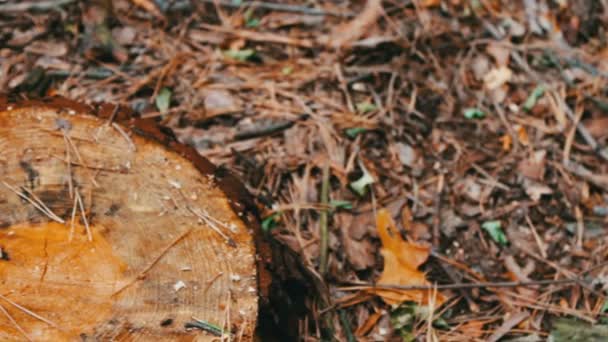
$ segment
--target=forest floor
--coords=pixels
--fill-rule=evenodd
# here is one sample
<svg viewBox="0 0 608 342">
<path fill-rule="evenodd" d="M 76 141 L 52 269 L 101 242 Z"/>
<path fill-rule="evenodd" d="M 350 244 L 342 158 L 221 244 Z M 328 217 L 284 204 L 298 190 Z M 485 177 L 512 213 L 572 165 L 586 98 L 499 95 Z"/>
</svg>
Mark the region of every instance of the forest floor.
<svg viewBox="0 0 608 342">
<path fill-rule="evenodd" d="M 604 292 L 608 285 L 608 0 L 530 0 L 516 1 L 466 0 L 358 1 L 256 2 L 229 0 L 156 1 L 146 0 L 86 1 L 50 0 L 46 1 L 0 1 L 0 91 L 19 92 L 33 96 L 60 95 L 83 101 L 121 103 L 172 128 L 182 142 L 195 146 L 202 155 L 239 176 L 260 204 L 263 230 L 296 258 L 298 266 L 284 276 L 289 296 L 301 290 L 305 300 L 282 309 L 297 316 L 289 328 L 304 340 L 335 339 L 339 340 L 542 341 L 550 335 L 555 340 L 608 340 L 608 304 Z"/>
</svg>

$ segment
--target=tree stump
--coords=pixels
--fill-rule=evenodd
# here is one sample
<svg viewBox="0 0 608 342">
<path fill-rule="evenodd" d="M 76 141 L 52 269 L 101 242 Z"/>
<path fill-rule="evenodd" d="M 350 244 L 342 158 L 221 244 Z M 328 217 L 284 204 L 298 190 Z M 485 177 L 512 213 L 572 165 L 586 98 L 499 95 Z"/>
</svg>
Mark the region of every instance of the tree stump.
<svg viewBox="0 0 608 342">
<path fill-rule="evenodd" d="M 243 187 L 231 176 L 224 174 L 192 149 L 180 144 L 152 121 L 133 119 L 127 112 L 112 105 L 105 105 L 95 108 L 59 98 L 36 101 L 12 100 L 0 95 L 0 340 L 69 341 L 75 340 L 182 341 L 207 341 L 229 336 L 234 340 L 252 340 L 258 313 L 258 290 L 255 245 Z"/>
</svg>

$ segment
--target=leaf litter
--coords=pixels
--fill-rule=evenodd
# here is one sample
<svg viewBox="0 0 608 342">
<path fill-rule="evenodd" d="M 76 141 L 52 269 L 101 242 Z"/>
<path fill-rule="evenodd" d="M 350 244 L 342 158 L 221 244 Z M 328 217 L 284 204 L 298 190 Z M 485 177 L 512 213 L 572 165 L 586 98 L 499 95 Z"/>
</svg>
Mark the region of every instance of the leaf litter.
<svg viewBox="0 0 608 342">
<path fill-rule="evenodd" d="M 450 341 L 502 339 L 529 340 L 603 334 L 608 247 L 605 209 L 608 205 L 607 124 L 606 4 L 598 1 L 359 1 L 318 1 L 308 7 L 298 2 L 198 1 L 10 1 L 0 3 L 0 89 L 29 96 L 58 94 L 79 100 L 121 103 L 173 129 L 179 139 L 242 179 L 259 204 L 266 236 L 277 244 L 279 280 L 302 291 L 277 292 L 278 298 L 291 298 L 277 305 L 290 313 L 282 327 L 306 340 L 337 339 L 434 339 Z M 327 274 L 318 277 L 321 237 L 327 242 Z M 324 165 L 329 165 L 327 202 L 321 201 Z M 432 308 L 419 315 L 428 304 L 434 286 L 439 287 Z M 426 288 L 402 288 L 418 284 Z"/>
</svg>

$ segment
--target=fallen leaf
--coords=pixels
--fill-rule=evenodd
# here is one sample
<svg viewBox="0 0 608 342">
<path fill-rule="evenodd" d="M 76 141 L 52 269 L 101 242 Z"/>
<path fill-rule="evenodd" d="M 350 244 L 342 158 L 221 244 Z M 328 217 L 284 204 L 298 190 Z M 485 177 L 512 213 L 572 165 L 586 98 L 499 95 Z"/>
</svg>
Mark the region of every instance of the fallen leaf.
<svg viewBox="0 0 608 342">
<path fill-rule="evenodd" d="M 170 106 L 171 97 L 172 93 L 168 88 L 162 88 L 156 98 L 155 101 L 157 107 L 160 112 L 163 113 L 167 112 Z"/>
<path fill-rule="evenodd" d="M 524 103 L 522 107 L 525 111 L 530 111 L 536 104 L 539 99 L 543 96 L 545 89 L 544 85 L 538 85 L 529 96 Z"/>
<path fill-rule="evenodd" d="M 232 49 L 224 51 L 224 55 L 228 58 L 243 62 L 247 61 L 248 60 L 256 54 L 256 51 L 252 49 L 247 49 L 239 50 Z"/>
<path fill-rule="evenodd" d="M 486 52 L 494 58 L 496 65 L 500 68 L 507 68 L 510 58 L 511 49 L 508 48 L 501 44 L 495 43 L 487 45 Z"/>
<path fill-rule="evenodd" d="M 382 7 L 381 0 L 368 0 L 365 7 L 359 15 L 347 23 L 336 28 L 332 33 L 328 42 L 333 48 L 340 48 L 351 44 L 355 41 L 359 39 L 367 33 L 373 24 L 379 19 L 383 12 Z"/>
<path fill-rule="evenodd" d="M 541 183 L 528 179 L 524 179 L 523 186 L 524 184 L 524 189 L 526 193 L 532 200 L 537 201 L 544 195 L 549 195 L 553 193 L 551 188 Z"/>
<path fill-rule="evenodd" d="M 410 167 L 414 166 L 419 156 L 416 150 L 409 145 L 401 142 L 397 142 L 396 145 L 397 150 L 399 159 L 403 165 Z"/>
<path fill-rule="evenodd" d="M 464 110 L 463 115 L 464 115 L 466 119 L 481 119 L 485 117 L 485 111 L 484 113 L 481 109 L 475 108 L 468 108 Z"/>
<path fill-rule="evenodd" d="M 556 320 L 553 324 L 553 329 L 550 336 L 555 342 L 568 341 L 604 341 L 608 340 L 608 325 L 596 324 L 598 325 L 591 325 L 585 322 L 577 320 L 564 318 Z"/>
<path fill-rule="evenodd" d="M 381 253 L 384 258 L 384 268 L 380 277 L 377 282 L 378 285 L 423 286 L 431 285 L 426 279 L 424 272 L 418 271 L 418 267 L 424 263 L 428 258 L 430 252 L 430 248 L 403 240 L 398 233 L 394 222 L 387 209 L 382 209 L 377 212 L 376 220 L 377 230 L 383 246 Z M 432 301 L 433 290 L 405 290 L 371 289 L 370 292 L 379 296 L 387 303 L 393 305 L 399 304 L 407 301 L 411 301 L 425 305 Z M 437 291 L 434 302 L 436 307 L 445 302 L 445 296 Z"/>
<path fill-rule="evenodd" d="M 490 70 L 483 79 L 485 85 L 487 89 L 492 90 L 496 89 L 500 87 L 506 83 L 510 81 L 513 74 L 511 70 L 508 67 L 504 66 Z"/>
<path fill-rule="evenodd" d="M 376 105 L 372 103 L 368 102 L 360 102 L 362 103 L 357 103 L 356 106 L 357 111 L 363 114 L 374 111 L 378 109 Z"/>
<path fill-rule="evenodd" d="M 458 331 L 462 333 L 469 338 L 479 338 L 485 333 L 483 329 L 485 324 L 487 324 L 487 322 L 483 321 L 469 321 L 464 323 L 458 327 Z"/>
<path fill-rule="evenodd" d="M 368 171 L 362 164 L 361 167 L 363 174 L 359 179 L 355 181 L 350 183 L 350 186 L 353 191 L 355 191 L 358 195 L 363 196 L 366 194 L 367 190 L 367 186 L 373 184 L 375 181 L 374 177 Z"/>
<path fill-rule="evenodd" d="M 25 47 L 25 51 L 30 53 L 52 57 L 61 57 L 65 55 L 68 51 L 67 45 L 63 42 L 38 41 L 32 43 Z"/>
<path fill-rule="evenodd" d="M 503 231 L 501 227 L 501 222 L 497 220 L 495 221 L 487 221 L 483 223 L 481 227 L 488 233 L 495 242 L 501 245 L 507 245 L 508 241 L 506 236 Z"/>
<path fill-rule="evenodd" d="M 525 146 L 528 146 L 530 142 L 529 139 L 527 132 L 524 126 L 520 126 L 518 125 L 517 131 L 518 139 L 521 144 Z"/>
<path fill-rule="evenodd" d="M 534 152 L 527 158 L 520 161 L 518 165 L 518 171 L 524 176 L 537 181 L 542 181 L 543 177 L 545 173 L 546 159 L 546 150 L 540 150 Z"/>
</svg>

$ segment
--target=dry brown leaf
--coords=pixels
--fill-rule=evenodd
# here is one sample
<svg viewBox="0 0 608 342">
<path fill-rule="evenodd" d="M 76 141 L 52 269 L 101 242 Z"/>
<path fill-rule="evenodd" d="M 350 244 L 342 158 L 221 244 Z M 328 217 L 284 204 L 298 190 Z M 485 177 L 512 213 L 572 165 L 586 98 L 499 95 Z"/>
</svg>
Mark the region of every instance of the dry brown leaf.
<svg viewBox="0 0 608 342">
<path fill-rule="evenodd" d="M 483 79 L 485 85 L 487 89 L 492 90 L 499 88 L 506 83 L 510 81 L 513 74 L 511 70 L 507 67 L 498 67 L 500 68 L 495 68 L 491 70 L 487 73 Z"/>
<path fill-rule="evenodd" d="M 403 240 L 398 233 L 394 222 L 387 209 L 381 209 L 378 213 L 376 219 L 378 234 L 382 242 L 383 248 L 380 250 L 384 258 L 384 269 L 376 284 L 381 285 L 420 286 L 430 285 L 426 278 L 424 273 L 418 270 L 418 267 L 424 263 L 428 258 L 430 252 L 430 248 Z M 429 290 L 404 290 L 372 289 L 371 292 L 379 296 L 387 303 L 392 305 L 399 304 L 406 301 L 411 301 L 425 305 L 431 302 L 433 291 Z M 441 293 L 437 293 L 434 303 L 438 306 L 445 302 L 445 297 Z"/>
<path fill-rule="evenodd" d="M 488 322 L 482 321 L 470 321 L 464 323 L 458 327 L 458 331 L 462 333 L 469 338 L 480 338 L 484 333 L 484 325 Z"/>
<path fill-rule="evenodd" d="M 333 47 L 338 48 L 349 45 L 366 34 L 371 26 L 378 20 L 382 13 L 381 0 L 368 0 L 365 7 L 361 13 L 352 20 L 334 30 L 327 43 Z"/>
</svg>

